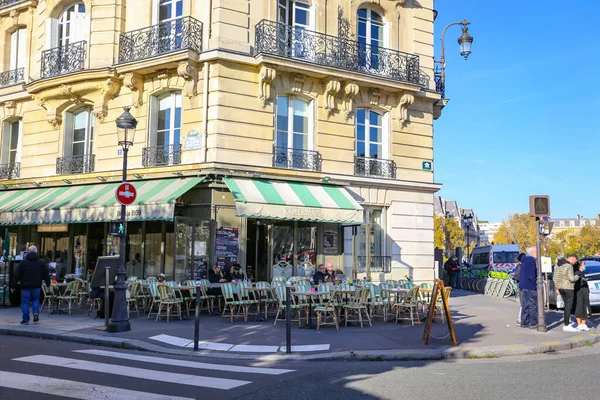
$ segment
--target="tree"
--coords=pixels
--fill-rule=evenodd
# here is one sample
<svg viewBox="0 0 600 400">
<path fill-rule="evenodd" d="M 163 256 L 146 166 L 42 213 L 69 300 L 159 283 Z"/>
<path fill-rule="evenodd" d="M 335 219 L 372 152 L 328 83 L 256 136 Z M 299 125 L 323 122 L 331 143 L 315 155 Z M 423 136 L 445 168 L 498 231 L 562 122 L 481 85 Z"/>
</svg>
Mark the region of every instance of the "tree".
<svg viewBox="0 0 600 400">
<path fill-rule="evenodd" d="M 519 245 L 522 251 L 536 244 L 536 219 L 527 214 L 510 214 L 508 221 L 503 221 L 494 237 L 494 242 L 497 244 L 509 244 L 514 242 Z"/>
<path fill-rule="evenodd" d="M 579 235 L 579 246 L 577 254 L 581 256 L 585 256 L 589 255 L 596 254 L 600 251 L 600 227 L 594 226 L 585 226 L 580 229 Z"/>
<path fill-rule="evenodd" d="M 445 246 L 444 218 L 438 215 L 434 215 L 434 247 L 438 249 L 444 250 Z"/>
<path fill-rule="evenodd" d="M 458 222 L 454 218 L 448 217 L 444 219 L 444 236 L 445 250 L 447 254 L 454 253 L 456 247 L 460 246 L 464 248 L 465 244 L 464 239 L 464 232 L 461 228 Z"/>
</svg>

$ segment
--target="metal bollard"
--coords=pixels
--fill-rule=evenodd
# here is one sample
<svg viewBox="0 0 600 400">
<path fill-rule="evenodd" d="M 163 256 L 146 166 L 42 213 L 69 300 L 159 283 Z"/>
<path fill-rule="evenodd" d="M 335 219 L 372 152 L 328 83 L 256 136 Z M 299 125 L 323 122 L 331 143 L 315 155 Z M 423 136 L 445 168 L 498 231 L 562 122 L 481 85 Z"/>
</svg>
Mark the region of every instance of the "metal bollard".
<svg viewBox="0 0 600 400">
<path fill-rule="evenodd" d="M 105 323 L 105 327 L 108 327 L 109 321 L 109 316 L 110 294 L 110 288 L 109 290 L 110 282 L 110 266 L 106 266 L 105 269 L 105 278 L 104 303 Z"/>
<path fill-rule="evenodd" d="M 194 338 L 194 351 L 198 351 L 199 349 L 199 327 L 200 305 L 200 299 L 199 299 L 201 291 L 201 288 L 197 281 L 196 286 L 195 311 L 195 315 Z"/>
<path fill-rule="evenodd" d="M 291 354 L 291 313 L 290 306 L 291 290 L 290 286 L 286 286 L 286 354 Z"/>
</svg>

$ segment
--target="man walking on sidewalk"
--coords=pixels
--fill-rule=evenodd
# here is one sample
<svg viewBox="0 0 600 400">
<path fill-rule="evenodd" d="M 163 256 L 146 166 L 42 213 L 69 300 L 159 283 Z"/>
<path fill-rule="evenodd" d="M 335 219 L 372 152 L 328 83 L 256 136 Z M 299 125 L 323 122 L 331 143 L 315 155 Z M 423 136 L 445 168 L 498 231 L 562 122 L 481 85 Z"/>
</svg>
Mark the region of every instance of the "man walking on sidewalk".
<svg viewBox="0 0 600 400">
<path fill-rule="evenodd" d="M 559 259 L 555 269 L 553 279 L 558 293 L 560 294 L 564 301 L 564 320 L 563 331 L 570 332 L 575 332 L 579 331 L 575 327 L 571 326 L 571 316 L 574 298 L 574 284 L 580 277 L 579 275 L 575 275 L 573 265 L 577 263 L 578 259 L 577 256 L 572 254 L 565 259 L 563 258 Z"/>
<path fill-rule="evenodd" d="M 536 329 L 538 325 L 538 314 L 537 285 L 536 281 L 537 277 L 537 268 L 536 263 L 537 251 L 536 247 L 531 247 L 527 249 L 527 254 L 523 256 L 522 255 L 519 276 L 519 287 L 521 298 L 521 327 L 525 328 Z"/>
<path fill-rule="evenodd" d="M 16 272 L 16 281 L 20 282 L 21 294 L 22 319 L 21 324 L 28 324 L 30 319 L 30 301 L 33 311 L 33 322 L 39 322 L 40 292 L 43 280 L 46 282 L 47 287 L 50 287 L 49 267 L 39 258 L 36 246 L 30 246 L 24 260 L 20 262 Z"/>
</svg>

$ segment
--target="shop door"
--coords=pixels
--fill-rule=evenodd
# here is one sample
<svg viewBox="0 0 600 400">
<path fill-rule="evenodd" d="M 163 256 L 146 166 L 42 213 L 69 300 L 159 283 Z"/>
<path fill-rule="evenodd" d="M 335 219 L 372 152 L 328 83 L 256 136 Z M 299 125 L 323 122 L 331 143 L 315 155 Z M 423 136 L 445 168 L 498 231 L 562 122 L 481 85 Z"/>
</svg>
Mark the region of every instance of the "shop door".
<svg viewBox="0 0 600 400">
<path fill-rule="evenodd" d="M 176 217 L 175 222 L 174 280 L 177 281 L 182 281 L 194 279 L 206 279 L 208 272 L 208 246 L 210 234 L 210 226 L 208 221 L 204 221 L 192 218 Z"/>
<path fill-rule="evenodd" d="M 293 276 L 310 276 L 314 275 L 317 252 L 317 224 L 304 223 L 300 222 L 283 222 L 281 223 L 275 223 L 269 228 L 270 247 L 269 251 L 272 261 L 271 278 L 278 276 L 283 276 L 287 279 Z"/>
</svg>

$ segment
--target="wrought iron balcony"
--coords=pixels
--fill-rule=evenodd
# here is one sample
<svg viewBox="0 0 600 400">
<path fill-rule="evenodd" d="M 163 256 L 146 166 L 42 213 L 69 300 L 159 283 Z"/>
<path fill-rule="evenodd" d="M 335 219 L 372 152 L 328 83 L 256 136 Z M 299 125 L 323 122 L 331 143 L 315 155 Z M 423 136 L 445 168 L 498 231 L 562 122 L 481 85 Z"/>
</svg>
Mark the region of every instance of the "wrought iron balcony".
<svg viewBox="0 0 600 400">
<path fill-rule="evenodd" d="M 362 176 L 382 177 L 384 178 L 395 179 L 396 175 L 396 166 L 395 162 L 391 160 L 372 158 L 360 156 L 355 156 L 355 175 Z"/>
<path fill-rule="evenodd" d="M 199 53 L 202 51 L 202 37 L 203 23 L 191 17 L 183 17 L 152 26 L 120 34 L 119 45 L 119 63 L 132 62 L 180 50 L 187 49 L 193 50 Z"/>
<path fill-rule="evenodd" d="M 256 39 L 255 48 L 256 54 L 266 54 L 296 59 L 325 66 L 389 78 L 395 80 L 417 84 L 421 84 L 419 65 L 419 56 L 385 48 L 374 46 L 345 38 L 337 37 L 267 20 L 263 20 L 256 25 L 255 32 Z"/>
<path fill-rule="evenodd" d="M 322 163 L 322 158 L 320 153 L 316 151 L 298 149 L 294 149 L 283 147 L 276 147 L 275 145 L 273 152 L 273 166 L 280 168 L 299 169 L 313 171 L 321 171 Z"/>
<path fill-rule="evenodd" d="M 86 173 L 94 171 L 95 163 L 95 155 L 93 154 L 84 155 L 58 158 L 57 157 L 56 170 L 57 175 L 64 175 Z"/>
<path fill-rule="evenodd" d="M 163 166 L 176 165 L 181 164 L 182 144 L 178 144 L 176 145 L 171 145 L 155 147 L 147 147 L 143 149 L 142 158 L 142 164 L 144 167 Z"/>
<path fill-rule="evenodd" d="M 61 75 L 72 72 L 78 71 L 83 69 L 86 55 L 86 41 L 78 41 L 80 42 L 71 43 L 67 45 L 46 50 L 42 52 L 41 69 L 41 77 L 46 78 Z"/>
<path fill-rule="evenodd" d="M 20 177 L 20 163 L 16 162 L 18 163 L 14 163 L 0 164 L 0 180 L 6 180 L 15 179 Z"/>
<path fill-rule="evenodd" d="M 0 73 L 0 86 L 6 86 L 16 84 L 24 81 L 24 68 L 20 68 Z"/>
<path fill-rule="evenodd" d="M 436 92 L 440 93 L 442 98 L 445 98 L 445 83 L 442 78 L 442 66 L 440 62 L 436 62 L 435 64 L 434 73 L 434 77 L 436 88 Z"/>
<path fill-rule="evenodd" d="M 370 273 L 391 273 L 391 256 L 370 256 Z M 367 256 L 357 256 L 358 269 L 358 273 L 367 273 Z"/>
<path fill-rule="evenodd" d="M 18 3 L 24 2 L 26 0 L 0 0 L 0 9 L 8 7 Z"/>
</svg>

